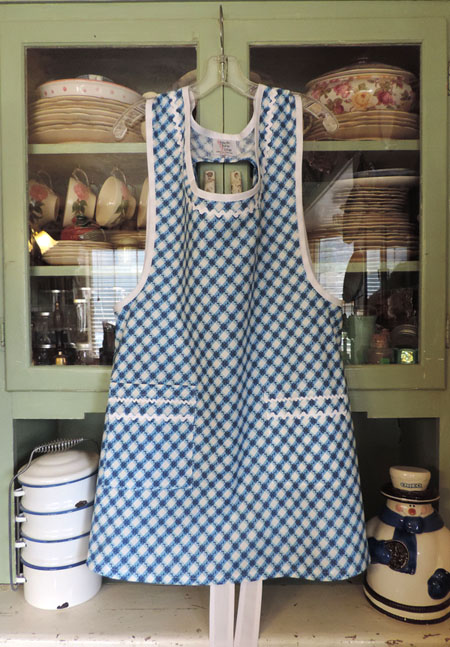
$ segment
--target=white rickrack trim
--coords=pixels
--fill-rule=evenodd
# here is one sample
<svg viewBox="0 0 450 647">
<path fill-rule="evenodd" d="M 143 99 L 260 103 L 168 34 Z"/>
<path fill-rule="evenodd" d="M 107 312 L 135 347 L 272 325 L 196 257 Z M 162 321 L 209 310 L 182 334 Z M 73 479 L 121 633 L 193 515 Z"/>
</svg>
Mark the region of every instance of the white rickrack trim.
<svg viewBox="0 0 450 647">
<path fill-rule="evenodd" d="M 324 404 L 330 401 L 337 401 L 341 399 L 345 396 L 345 392 L 340 394 L 329 395 L 317 395 L 294 397 L 276 397 L 270 398 L 266 393 L 264 396 L 264 402 L 268 403 L 285 402 L 295 402 L 307 404 L 312 400 L 318 404 Z"/>
<path fill-rule="evenodd" d="M 276 104 L 276 90 L 272 89 L 269 93 L 270 104 L 268 110 L 267 122 L 266 137 L 266 141 L 271 141 L 273 137 L 273 129 L 272 127 L 275 110 Z M 264 167 L 263 171 L 265 173 L 268 160 L 264 155 L 263 162 Z"/>
<path fill-rule="evenodd" d="M 181 147 L 183 143 L 182 126 L 181 119 L 182 121 L 182 115 L 178 113 L 177 108 L 178 103 L 178 99 L 174 92 L 170 98 L 171 106 L 171 114 L 176 116 L 175 117 L 173 125 L 175 126 L 177 138 L 177 144 Z"/>
<path fill-rule="evenodd" d="M 264 414 L 265 420 L 278 418 L 283 419 L 291 418 L 306 419 L 313 419 L 319 421 L 324 421 L 330 417 L 337 417 L 348 410 L 345 407 L 337 409 L 331 409 L 330 411 L 320 412 L 309 411 L 307 412 L 295 410 L 293 411 L 283 411 L 279 412 L 267 411 Z"/>
<path fill-rule="evenodd" d="M 195 421 L 195 417 L 192 415 L 153 415 L 149 414 L 145 415 L 139 414 L 129 414 L 123 415 L 118 412 L 108 414 L 108 418 L 112 420 L 131 421 L 138 421 L 143 422 L 147 421 L 158 422 L 187 422 L 192 423 Z"/>
<path fill-rule="evenodd" d="M 166 398 L 140 398 L 126 397 L 114 396 L 109 398 L 110 403 L 126 403 L 147 404 L 151 404 L 162 405 L 166 404 L 181 405 L 196 405 L 196 399 Z"/>
<path fill-rule="evenodd" d="M 237 218 L 250 215 L 254 213 L 258 209 L 257 205 L 240 206 L 234 210 L 229 204 L 227 209 L 220 208 L 218 205 L 212 208 L 209 207 L 205 204 L 197 204 L 191 201 L 190 200 L 189 205 L 190 210 L 195 210 L 201 215 L 213 215 L 218 218 L 223 218 L 232 217 Z M 211 200 L 214 201 L 214 194 L 212 194 Z"/>
</svg>

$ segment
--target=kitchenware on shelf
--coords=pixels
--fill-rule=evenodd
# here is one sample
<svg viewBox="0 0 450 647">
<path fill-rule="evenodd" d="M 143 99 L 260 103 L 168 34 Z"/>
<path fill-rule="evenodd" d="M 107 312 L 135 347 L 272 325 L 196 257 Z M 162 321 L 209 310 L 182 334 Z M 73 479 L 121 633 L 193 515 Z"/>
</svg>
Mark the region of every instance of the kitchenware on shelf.
<svg viewBox="0 0 450 647">
<path fill-rule="evenodd" d="M 379 516 L 372 518 L 367 524 L 370 558 L 364 588 L 367 599 L 376 609 L 394 618 L 408 622 L 425 624 L 441 622 L 450 616 L 450 532 L 432 505 L 440 498 L 429 485 L 431 475 L 428 469 L 415 467 L 395 466 L 390 468 L 391 481 L 380 490 L 386 498 L 386 504 Z"/>
<path fill-rule="evenodd" d="M 148 176 L 144 181 L 140 195 L 138 207 L 137 218 L 137 228 L 142 229 L 146 228 L 147 216 L 148 189 Z"/>
<path fill-rule="evenodd" d="M 21 467 L 11 480 L 9 488 L 10 550 L 10 585 L 15 590 L 23 582 L 25 600 L 33 606 L 43 609 L 61 609 L 79 604 L 93 597 L 101 586 L 102 577 L 88 569 L 86 564 L 96 478 L 98 466 L 98 453 L 73 449 L 86 439 L 79 438 L 56 441 L 36 447 L 32 452 L 27 463 Z M 13 550 L 16 556 L 16 573 L 13 575 Z M 11 523 L 13 516 L 15 520 L 14 543 Z M 21 486 L 12 492 L 16 478 Z M 14 516 L 12 511 L 14 499 Z M 19 572 L 20 564 L 23 572 Z"/>
<path fill-rule="evenodd" d="M 34 460 L 28 469 L 17 478 L 20 484 L 20 490 L 16 490 L 16 496 L 20 495 L 22 507 L 30 511 L 44 513 L 53 513 L 61 511 L 67 511 L 85 506 L 94 500 L 96 479 L 98 468 L 98 457 L 96 453 L 77 450 L 71 450 L 63 452 L 46 454 Z"/>
<path fill-rule="evenodd" d="M 92 219 L 94 216 L 97 197 L 90 187 L 89 178 L 83 169 L 79 168 L 75 168 L 72 173 L 68 183 L 64 213 L 63 223 L 63 227 L 70 226 L 76 223 L 77 218 L 83 218 Z"/>
<path fill-rule="evenodd" d="M 336 115 L 348 113 L 367 111 L 392 111 L 415 112 L 417 108 L 417 77 L 409 71 L 394 66 L 364 61 L 360 63 L 331 71 L 306 83 L 307 95 L 321 102 Z"/>
<path fill-rule="evenodd" d="M 29 207 L 29 216 L 30 222 L 35 228 L 39 229 L 48 223 L 54 222 L 58 219 L 60 204 L 60 198 L 53 190 L 50 176 L 45 171 L 39 171 L 36 178 L 30 179 L 28 185 Z"/>
<path fill-rule="evenodd" d="M 23 535 L 20 540 L 16 542 L 16 548 L 20 549 L 22 562 L 28 564 L 43 568 L 51 568 L 68 566 L 79 563 L 85 560 L 88 552 L 89 540 L 90 533 L 88 532 L 80 536 L 67 539 L 50 541 L 39 540 L 30 538 Z"/>
<path fill-rule="evenodd" d="M 351 341 L 351 364 L 367 364 L 368 352 L 370 345 L 370 341 L 375 329 L 376 316 L 372 315 L 355 313 L 348 317 L 347 324 L 347 329 L 348 335 Z"/>
<path fill-rule="evenodd" d="M 57 242 L 54 246 L 42 255 L 44 262 L 50 265 L 62 265 L 66 266 L 87 265 L 95 267 L 105 267 L 112 266 L 113 262 L 112 253 L 112 246 L 109 242 L 103 241 L 93 241 L 85 240 L 69 241 L 62 240 Z"/>
<path fill-rule="evenodd" d="M 138 92 L 126 87 L 112 82 L 104 80 L 100 77 L 93 75 L 96 78 L 85 78 L 92 75 L 84 75 L 80 77 L 54 80 L 45 82 L 38 87 L 36 93 L 39 98 L 68 97 L 66 96 L 87 97 L 93 97 L 102 99 L 119 101 L 123 103 L 132 104 L 139 100 L 141 96 Z"/>
<path fill-rule="evenodd" d="M 136 200 L 132 194 L 129 187 L 124 173 L 119 168 L 114 168 L 109 176 L 101 187 L 98 197 L 95 217 L 98 224 L 103 227 L 112 227 L 117 226 L 133 217 L 136 206 Z"/>
<path fill-rule="evenodd" d="M 119 248 L 128 247 L 137 249 L 142 248 L 145 244 L 145 237 L 146 233 L 145 230 L 136 231 L 132 230 L 118 229 L 120 230 L 109 230 L 105 232 L 107 240 L 115 249 Z"/>
<path fill-rule="evenodd" d="M 77 96 L 57 97 L 38 99 L 29 104 L 28 115 L 28 131 L 30 143 L 53 143 L 82 141 L 111 143 L 116 141 L 113 131 L 114 127 L 128 109 L 130 104 L 110 99 L 98 98 L 91 96 Z M 139 123 L 130 126 L 123 138 L 124 142 L 143 142 Z"/>
<path fill-rule="evenodd" d="M 393 362 L 394 358 L 394 353 L 390 343 L 390 334 L 388 329 L 382 329 L 372 335 L 370 346 L 368 352 L 368 364 L 389 364 Z"/>
<path fill-rule="evenodd" d="M 50 571 L 30 564 L 23 563 L 23 576 L 25 580 L 24 595 L 26 602 L 39 609 L 50 610 L 69 608 L 83 603 L 89 600 L 97 594 L 101 587 L 102 577 L 90 570 L 85 562 L 58 567 L 52 567 Z"/>
</svg>

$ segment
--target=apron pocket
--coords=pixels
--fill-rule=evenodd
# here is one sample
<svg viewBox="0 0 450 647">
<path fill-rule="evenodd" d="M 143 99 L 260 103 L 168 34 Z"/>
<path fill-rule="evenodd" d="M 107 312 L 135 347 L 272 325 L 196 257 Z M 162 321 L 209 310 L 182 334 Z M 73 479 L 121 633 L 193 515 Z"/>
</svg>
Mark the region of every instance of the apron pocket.
<svg viewBox="0 0 450 647">
<path fill-rule="evenodd" d="M 105 469 L 103 477 L 105 485 L 111 488 L 126 489 L 172 489 L 185 488 L 190 484 L 192 475 L 192 461 L 196 406 L 196 386 L 188 384 L 175 385 L 169 384 L 144 384 L 111 382 L 106 421 L 106 431 L 102 459 Z"/>
</svg>

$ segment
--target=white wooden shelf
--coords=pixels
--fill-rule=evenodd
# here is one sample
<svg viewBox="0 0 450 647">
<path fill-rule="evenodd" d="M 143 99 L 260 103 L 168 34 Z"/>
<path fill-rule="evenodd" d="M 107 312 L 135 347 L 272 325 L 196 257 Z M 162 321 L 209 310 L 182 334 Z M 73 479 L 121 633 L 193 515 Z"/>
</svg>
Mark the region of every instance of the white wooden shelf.
<svg viewBox="0 0 450 647">
<path fill-rule="evenodd" d="M 67 647 L 117 647 L 127 645 L 151 647 L 206 647 L 208 643 L 208 619 L 209 587 L 161 586 L 112 582 L 107 580 L 97 596 L 82 605 L 58 611 L 42 611 L 28 605 L 24 600 L 22 591 L 13 592 L 6 586 L 0 587 L 1 645 L 52 647 L 63 644 Z M 434 625 L 413 625 L 389 618 L 373 609 L 364 597 L 361 584 L 345 582 L 335 583 L 298 583 L 291 580 L 285 584 L 264 584 L 260 640 L 260 647 L 384 647 L 391 645 L 421 647 L 443 647 L 450 643 L 450 620 Z"/>
</svg>

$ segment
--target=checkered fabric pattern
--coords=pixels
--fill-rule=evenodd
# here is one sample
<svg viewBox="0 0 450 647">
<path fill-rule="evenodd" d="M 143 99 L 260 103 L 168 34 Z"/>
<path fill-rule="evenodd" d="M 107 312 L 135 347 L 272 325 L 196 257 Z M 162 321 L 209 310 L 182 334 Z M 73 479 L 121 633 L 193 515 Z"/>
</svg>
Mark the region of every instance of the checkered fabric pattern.
<svg viewBox="0 0 450 647">
<path fill-rule="evenodd" d="M 295 99 L 288 91 L 263 88 L 258 124 L 260 145 L 252 152 L 262 174 L 255 194 L 236 201 L 200 198 L 188 183 L 184 155 L 185 104 L 181 90 L 156 97 L 153 104 L 153 123 L 157 224 L 155 251 L 150 273 L 143 289 L 120 313 L 117 324 L 117 344 L 104 434 L 88 564 L 92 569 L 110 578 L 168 584 L 207 584 L 288 576 L 319 580 L 345 579 L 361 572 L 367 566 L 367 547 L 352 426 L 338 343 L 341 323 L 341 310 L 318 293 L 308 279 L 300 252 L 295 185 L 296 115 Z M 192 146 L 210 161 L 217 159 L 204 140 Z"/>
</svg>

